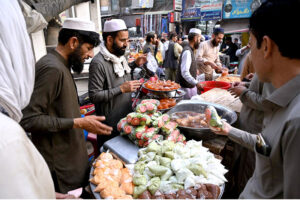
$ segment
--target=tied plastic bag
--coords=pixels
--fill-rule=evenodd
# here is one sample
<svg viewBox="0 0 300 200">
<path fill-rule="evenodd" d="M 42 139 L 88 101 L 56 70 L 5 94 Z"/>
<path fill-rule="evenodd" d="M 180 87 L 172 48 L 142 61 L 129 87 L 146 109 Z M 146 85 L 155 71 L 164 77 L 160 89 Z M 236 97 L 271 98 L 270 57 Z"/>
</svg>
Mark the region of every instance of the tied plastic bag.
<svg viewBox="0 0 300 200">
<path fill-rule="evenodd" d="M 205 109 L 206 120 L 210 126 L 211 127 L 215 129 L 217 131 L 223 130 L 222 129 L 223 125 L 223 121 L 222 120 L 218 114 L 216 110 L 213 106 L 207 106 L 206 111 Z"/>
<path fill-rule="evenodd" d="M 147 55 L 147 67 L 151 72 L 155 73 L 157 70 L 158 66 L 157 62 L 154 57 L 151 53 L 150 51 Z"/>
</svg>

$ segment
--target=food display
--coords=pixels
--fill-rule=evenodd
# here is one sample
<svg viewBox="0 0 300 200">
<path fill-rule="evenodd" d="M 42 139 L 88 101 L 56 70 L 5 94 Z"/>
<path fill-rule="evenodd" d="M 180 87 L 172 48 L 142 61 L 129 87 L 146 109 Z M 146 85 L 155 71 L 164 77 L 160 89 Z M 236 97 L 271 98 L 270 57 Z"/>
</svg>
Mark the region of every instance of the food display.
<svg viewBox="0 0 300 200">
<path fill-rule="evenodd" d="M 157 106 L 159 101 L 152 99 L 147 99 L 142 101 L 136 108 L 136 112 L 130 113 L 124 118 L 120 120 L 118 124 L 117 123 L 117 128 L 121 135 L 127 135 L 130 140 L 140 147 L 146 147 L 150 142 L 158 140 L 158 141 L 163 140 L 168 140 L 176 142 L 185 142 L 186 139 L 184 135 L 180 134 L 179 130 L 177 129 L 178 123 L 170 121 L 170 116 L 167 114 L 163 114 L 157 110 Z"/>
<path fill-rule="evenodd" d="M 90 182 L 97 186 L 94 191 L 100 193 L 101 198 L 106 199 L 132 199 L 133 192 L 134 190 L 134 186 L 131 172 L 127 168 L 123 166 L 123 164 L 120 160 L 114 159 L 112 155 L 108 153 L 103 152 L 96 160 L 93 165 L 94 170 L 93 171 L 93 178 L 90 179 Z"/>
<path fill-rule="evenodd" d="M 144 85 L 146 89 L 154 90 L 155 91 L 172 91 L 176 90 L 180 88 L 180 85 L 170 80 L 164 81 L 166 80 L 153 80 L 149 79 Z"/>
<path fill-rule="evenodd" d="M 178 112 L 172 113 L 171 118 L 172 121 L 174 121 L 179 124 L 179 126 L 185 127 L 198 128 L 207 128 L 208 126 L 207 121 L 206 123 L 206 118 L 205 114 L 201 113 L 198 113 L 190 111 L 181 111 L 183 112 Z"/>
<path fill-rule="evenodd" d="M 235 82 L 239 82 L 241 81 L 240 77 L 236 76 L 232 76 L 226 75 L 222 73 L 222 76 L 219 77 L 215 80 L 217 81 L 221 81 L 231 83 Z"/>
<path fill-rule="evenodd" d="M 171 108 L 175 106 L 176 104 L 176 99 L 168 98 L 166 99 L 160 99 L 159 101 L 160 103 L 157 108 L 158 108 L 158 110 L 170 109 Z"/>
<path fill-rule="evenodd" d="M 221 160 L 216 159 L 213 154 L 209 152 L 207 148 L 203 147 L 201 141 L 199 142 L 192 140 L 188 141 L 186 145 L 182 143 L 175 143 L 171 141 L 166 140 L 162 141 L 154 141 L 149 144 L 148 147 L 140 149 L 138 154 L 139 156 L 138 162 L 133 166 L 133 182 L 135 186 L 133 194 L 133 198 L 146 199 L 153 199 L 157 198 L 164 199 L 175 199 L 214 198 L 218 198 L 220 191 L 220 187 L 226 180 L 224 175 L 227 171 L 221 163 Z"/>
</svg>

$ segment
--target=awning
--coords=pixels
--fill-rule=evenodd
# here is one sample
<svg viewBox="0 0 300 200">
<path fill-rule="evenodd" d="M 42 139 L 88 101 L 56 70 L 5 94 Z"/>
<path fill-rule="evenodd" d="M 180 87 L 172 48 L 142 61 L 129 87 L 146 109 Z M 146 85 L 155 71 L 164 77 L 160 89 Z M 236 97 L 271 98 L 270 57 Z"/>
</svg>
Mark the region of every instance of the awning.
<svg viewBox="0 0 300 200">
<path fill-rule="evenodd" d="M 240 33 L 244 32 L 248 32 L 249 30 L 248 25 L 249 27 L 249 19 L 229 19 L 227 20 L 222 20 L 220 24 L 221 26 L 224 30 L 225 34 Z"/>
<path fill-rule="evenodd" d="M 175 11 L 173 10 L 169 10 L 165 11 L 157 11 L 149 12 L 145 12 L 144 15 L 157 15 L 161 14 L 162 15 L 167 14 Z"/>
</svg>

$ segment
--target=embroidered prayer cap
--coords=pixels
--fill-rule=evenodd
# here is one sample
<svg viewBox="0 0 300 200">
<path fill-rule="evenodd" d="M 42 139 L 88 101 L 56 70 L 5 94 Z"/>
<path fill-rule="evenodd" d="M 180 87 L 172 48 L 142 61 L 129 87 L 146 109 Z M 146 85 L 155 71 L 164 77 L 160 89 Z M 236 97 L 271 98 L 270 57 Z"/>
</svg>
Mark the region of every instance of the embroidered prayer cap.
<svg viewBox="0 0 300 200">
<path fill-rule="evenodd" d="M 113 20 L 109 20 L 104 23 L 104 27 L 103 32 L 114 32 L 123 30 L 127 30 L 127 27 L 124 21 L 125 20 L 119 19 L 111 19 Z"/>
<path fill-rule="evenodd" d="M 95 29 L 95 25 L 92 21 L 76 18 L 66 18 L 64 22 L 62 28 L 65 29 L 69 29 L 85 31 L 96 32 Z"/>
</svg>

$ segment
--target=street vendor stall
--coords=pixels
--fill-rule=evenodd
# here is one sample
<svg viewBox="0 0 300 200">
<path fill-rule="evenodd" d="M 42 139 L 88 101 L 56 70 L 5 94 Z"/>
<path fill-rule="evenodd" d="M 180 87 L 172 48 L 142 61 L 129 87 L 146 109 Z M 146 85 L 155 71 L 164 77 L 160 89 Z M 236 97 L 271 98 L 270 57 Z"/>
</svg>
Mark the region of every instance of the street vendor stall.
<svg viewBox="0 0 300 200">
<path fill-rule="evenodd" d="M 154 80 L 148 81 L 142 86 L 151 94 L 148 94 L 158 99 L 140 99 L 134 104 L 135 112 L 128 114 L 125 118 L 121 119 L 117 126 L 121 136 L 116 137 L 106 142 L 101 151 L 110 153 L 114 158 L 102 153 L 98 159 L 94 162 L 90 177 L 91 187 L 96 198 L 137 198 L 141 199 L 148 198 L 174 199 L 199 198 L 221 198 L 226 180 L 224 175 L 227 171 L 216 156 L 203 146 L 201 139 L 205 139 L 205 136 L 201 137 L 201 131 L 205 134 L 209 134 L 213 135 L 208 128 L 208 123 L 218 124 L 222 118 L 231 124 L 235 122 L 236 116 L 234 112 L 219 105 L 210 104 L 195 102 L 192 107 L 191 101 L 184 101 L 176 100 L 175 103 L 167 113 L 163 114 L 157 108 L 166 102 L 160 100 L 166 96 L 170 99 L 168 95 L 175 95 L 180 86 L 175 84 L 176 83 Z M 190 112 L 193 111 L 198 115 L 188 115 L 178 112 Z M 202 117 L 201 125 L 197 125 L 193 121 L 201 119 L 198 117 Z M 215 111 L 208 115 L 206 111 L 210 107 Z M 116 164 L 111 167 L 106 156 Z M 188 124 L 182 124 L 185 119 Z M 123 176 L 127 177 L 124 183 Z M 120 160 L 122 165 L 118 162 L 114 160 Z M 188 127 L 191 125 L 195 127 Z M 188 139 L 184 136 L 187 135 Z M 196 141 L 192 139 L 200 140 Z"/>
</svg>

